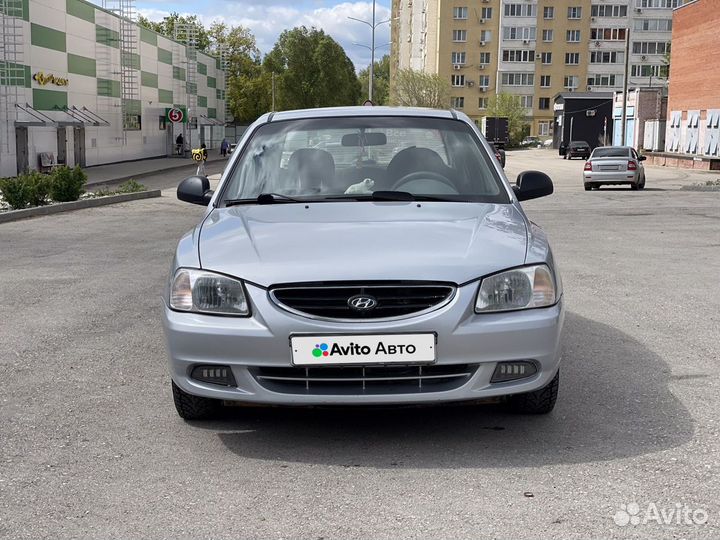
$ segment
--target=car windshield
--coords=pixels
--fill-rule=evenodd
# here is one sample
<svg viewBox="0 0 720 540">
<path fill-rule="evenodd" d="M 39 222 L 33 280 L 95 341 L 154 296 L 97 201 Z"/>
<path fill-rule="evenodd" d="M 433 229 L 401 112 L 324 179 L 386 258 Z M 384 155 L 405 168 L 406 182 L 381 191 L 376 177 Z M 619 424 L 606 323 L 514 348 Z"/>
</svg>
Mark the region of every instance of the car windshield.
<svg viewBox="0 0 720 540">
<path fill-rule="evenodd" d="M 401 192 L 409 198 L 456 201 L 509 203 L 510 199 L 490 158 L 472 129 L 462 121 L 425 117 L 388 117 L 347 117 L 277 121 L 261 126 L 252 136 L 232 170 L 222 194 L 223 201 L 255 200 L 262 194 L 271 194 L 282 202 L 307 201 L 365 200 L 380 192 L 387 198 L 389 192 Z"/>
<path fill-rule="evenodd" d="M 570 143 L 570 147 L 576 148 L 577 147 L 587 147 L 588 145 L 588 143 L 583 141 L 576 141 Z"/>
<path fill-rule="evenodd" d="M 620 148 L 604 147 L 595 149 L 592 155 L 593 158 L 612 157 L 629 157 L 629 150 L 626 148 Z"/>
</svg>

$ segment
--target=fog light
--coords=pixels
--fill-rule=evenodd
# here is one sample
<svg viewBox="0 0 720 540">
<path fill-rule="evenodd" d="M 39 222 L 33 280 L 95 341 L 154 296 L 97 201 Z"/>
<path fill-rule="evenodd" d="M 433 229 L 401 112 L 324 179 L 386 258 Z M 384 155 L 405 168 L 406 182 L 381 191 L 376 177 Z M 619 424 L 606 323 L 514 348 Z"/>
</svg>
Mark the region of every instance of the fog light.
<svg viewBox="0 0 720 540">
<path fill-rule="evenodd" d="M 501 362 L 497 364 L 490 382 L 492 383 L 505 382 L 529 377 L 537 373 L 537 367 L 534 362 L 526 361 L 515 361 L 513 362 Z"/>
<path fill-rule="evenodd" d="M 228 366 L 216 365 L 201 365 L 193 367 L 191 374 L 191 378 L 199 381 L 226 386 L 236 386 L 236 382 L 232 373 L 232 371 Z"/>
</svg>

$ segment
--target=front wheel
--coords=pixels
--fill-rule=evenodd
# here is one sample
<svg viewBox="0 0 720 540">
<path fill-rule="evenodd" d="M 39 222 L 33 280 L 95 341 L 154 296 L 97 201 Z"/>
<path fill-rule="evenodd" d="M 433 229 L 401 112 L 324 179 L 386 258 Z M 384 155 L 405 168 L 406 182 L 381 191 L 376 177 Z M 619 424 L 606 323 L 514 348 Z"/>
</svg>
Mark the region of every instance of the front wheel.
<svg viewBox="0 0 720 540">
<path fill-rule="evenodd" d="M 508 397 L 508 404 L 511 410 L 516 413 L 537 415 L 550 413 L 554 408 L 557 398 L 559 387 L 559 369 L 553 379 L 544 387 L 532 392 L 512 395 Z"/>
<path fill-rule="evenodd" d="M 172 381 L 172 390 L 175 407 L 179 416 L 186 420 L 203 420 L 213 418 L 220 410 L 223 403 L 219 400 L 192 395 L 185 392 L 181 389 Z"/>
</svg>

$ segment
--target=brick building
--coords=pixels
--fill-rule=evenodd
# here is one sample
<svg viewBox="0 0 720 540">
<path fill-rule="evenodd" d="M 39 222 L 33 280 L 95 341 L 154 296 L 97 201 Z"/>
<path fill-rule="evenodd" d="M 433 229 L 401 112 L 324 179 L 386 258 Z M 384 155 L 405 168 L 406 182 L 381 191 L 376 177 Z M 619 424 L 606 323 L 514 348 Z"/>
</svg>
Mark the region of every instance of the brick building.
<svg viewBox="0 0 720 540">
<path fill-rule="evenodd" d="M 665 143 L 665 151 L 696 158 L 689 162 L 696 168 L 716 168 L 720 163 L 712 164 L 712 159 L 720 157 L 720 56 L 720 41 L 717 34 L 720 27 L 720 11 L 717 0 L 694 0 L 674 10 L 668 105 L 668 116 Z"/>
</svg>

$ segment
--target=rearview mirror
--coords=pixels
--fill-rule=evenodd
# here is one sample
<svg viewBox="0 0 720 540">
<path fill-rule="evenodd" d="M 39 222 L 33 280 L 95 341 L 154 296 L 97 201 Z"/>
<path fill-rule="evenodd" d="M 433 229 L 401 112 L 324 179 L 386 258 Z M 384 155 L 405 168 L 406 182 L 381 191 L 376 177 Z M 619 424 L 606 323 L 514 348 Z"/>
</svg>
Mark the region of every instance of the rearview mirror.
<svg viewBox="0 0 720 540">
<path fill-rule="evenodd" d="M 341 143 L 343 147 L 350 147 L 381 146 L 387 144 L 387 139 L 385 133 L 371 132 L 372 133 L 354 134 L 347 134 L 342 137 Z"/>
<path fill-rule="evenodd" d="M 647 158 L 647 156 L 643 155 L 639 155 L 638 157 L 638 161 L 645 161 Z"/>
<path fill-rule="evenodd" d="M 177 196 L 179 200 L 190 203 L 206 206 L 208 205 L 214 192 L 210 188 L 210 184 L 208 178 L 204 176 L 190 176 L 182 181 L 177 188 Z"/>
<path fill-rule="evenodd" d="M 539 171 L 529 170 L 519 174 L 517 178 L 516 185 L 512 187 L 518 200 L 521 201 L 538 198 L 552 194 L 554 190 L 552 181 L 548 175 Z"/>
</svg>

